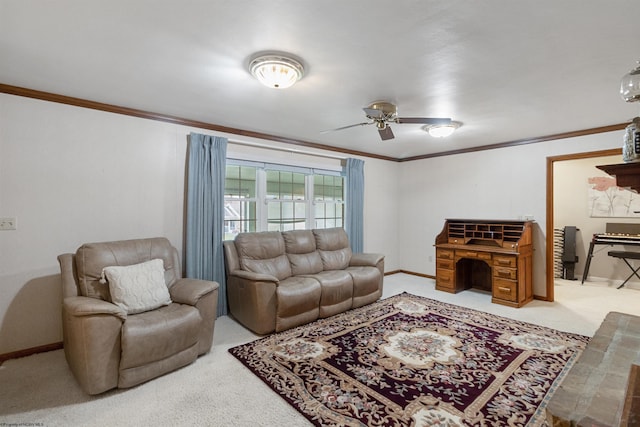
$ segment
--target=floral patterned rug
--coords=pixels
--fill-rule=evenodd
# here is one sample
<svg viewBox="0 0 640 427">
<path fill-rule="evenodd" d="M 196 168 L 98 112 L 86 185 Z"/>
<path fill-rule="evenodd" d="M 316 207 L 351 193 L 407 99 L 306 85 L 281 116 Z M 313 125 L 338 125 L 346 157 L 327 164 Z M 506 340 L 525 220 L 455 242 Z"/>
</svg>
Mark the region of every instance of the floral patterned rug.
<svg viewBox="0 0 640 427">
<path fill-rule="evenodd" d="M 404 293 L 357 309 L 232 348 L 231 353 L 314 424 L 322 426 L 546 426 L 544 406 L 588 342 L 588 338 Z"/>
</svg>

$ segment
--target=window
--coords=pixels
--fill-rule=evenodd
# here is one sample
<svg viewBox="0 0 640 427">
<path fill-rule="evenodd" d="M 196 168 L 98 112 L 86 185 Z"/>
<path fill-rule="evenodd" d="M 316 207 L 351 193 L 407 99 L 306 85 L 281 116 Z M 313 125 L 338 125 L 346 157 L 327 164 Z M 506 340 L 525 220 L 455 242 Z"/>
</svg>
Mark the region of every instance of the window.
<svg viewBox="0 0 640 427">
<path fill-rule="evenodd" d="M 257 222 L 256 207 L 257 203 L 256 184 L 256 168 L 252 167 L 235 165 L 228 165 L 226 168 L 225 191 L 225 219 L 224 224 L 225 240 L 231 240 L 238 232 L 248 232 L 257 230 Z"/>
<path fill-rule="evenodd" d="M 284 231 L 300 229 L 342 227 L 344 215 L 344 178 L 332 171 L 325 171 L 277 165 L 265 165 L 239 161 L 228 161 L 226 169 L 225 198 L 225 240 L 232 240 L 238 232 L 269 231 Z"/>
<path fill-rule="evenodd" d="M 314 218 L 315 221 L 314 228 L 323 228 L 342 227 L 344 214 L 344 178 L 340 177 L 323 175 L 313 175 L 313 198 L 315 207 Z"/>
</svg>

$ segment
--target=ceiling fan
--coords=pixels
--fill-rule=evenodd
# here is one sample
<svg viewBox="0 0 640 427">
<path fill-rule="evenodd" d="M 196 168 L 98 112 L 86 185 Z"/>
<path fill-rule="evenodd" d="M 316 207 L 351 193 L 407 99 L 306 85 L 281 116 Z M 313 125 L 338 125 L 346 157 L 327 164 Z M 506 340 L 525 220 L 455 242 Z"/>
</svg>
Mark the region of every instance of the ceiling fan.
<svg viewBox="0 0 640 427">
<path fill-rule="evenodd" d="M 389 102 L 377 101 L 368 106 L 363 108 L 367 118 L 370 121 L 350 125 L 330 130 L 325 132 L 342 130 L 354 127 L 375 124 L 382 140 L 394 139 L 394 135 L 389 125 L 390 123 L 403 124 L 409 123 L 414 124 L 441 125 L 446 125 L 451 124 L 452 120 L 448 118 L 407 117 L 397 117 L 397 106 Z"/>
</svg>

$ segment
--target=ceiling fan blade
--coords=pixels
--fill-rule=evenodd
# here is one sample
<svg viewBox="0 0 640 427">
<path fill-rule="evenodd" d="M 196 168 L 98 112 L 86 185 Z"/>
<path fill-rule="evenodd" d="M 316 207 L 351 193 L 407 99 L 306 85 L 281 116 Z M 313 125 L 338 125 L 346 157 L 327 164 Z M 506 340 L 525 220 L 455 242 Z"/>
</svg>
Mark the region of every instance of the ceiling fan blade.
<svg viewBox="0 0 640 427">
<path fill-rule="evenodd" d="M 324 133 L 342 130 L 354 127 L 368 125 L 373 124 L 373 122 L 361 122 L 363 123 L 359 123 L 345 126 L 333 129 L 325 130 L 324 130 L 319 133 Z"/>
<path fill-rule="evenodd" d="M 383 113 L 381 110 L 370 108 L 366 108 L 366 107 L 362 109 L 366 114 L 369 117 L 373 119 L 380 119 L 384 118 Z"/>
<path fill-rule="evenodd" d="M 386 125 L 384 129 L 379 129 L 379 133 L 382 140 L 386 140 L 393 139 L 394 137 L 394 135 L 390 127 Z"/>
<path fill-rule="evenodd" d="M 400 124 L 407 123 L 425 124 L 438 125 L 444 125 L 452 123 L 450 118 L 429 118 L 419 117 L 403 118 L 399 117 L 395 119 L 395 122 Z"/>
</svg>

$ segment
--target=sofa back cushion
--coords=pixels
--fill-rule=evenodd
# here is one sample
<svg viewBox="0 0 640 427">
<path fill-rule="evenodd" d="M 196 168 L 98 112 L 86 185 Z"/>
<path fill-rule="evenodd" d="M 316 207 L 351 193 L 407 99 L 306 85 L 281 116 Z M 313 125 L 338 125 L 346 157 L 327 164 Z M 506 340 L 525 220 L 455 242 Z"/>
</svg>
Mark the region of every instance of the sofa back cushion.
<svg viewBox="0 0 640 427">
<path fill-rule="evenodd" d="M 169 288 L 181 275 L 177 251 L 166 238 L 150 238 L 148 239 L 140 239 L 108 242 L 88 243 L 81 246 L 76 252 L 75 259 L 79 291 L 82 296 L 97 298 L 111 302 L 108 282 L 101 281 L 102 269 L 111 266 L 129 266 L 160 258 L 163 262 L 165 282 Z"/>
<path fill-rule="evenodd" d="M 315 274 L 323 271 L 323 264 L 319 253 L 316 249 L 316 243 L 314 233 L 310 230 L 295 230 L 282 233 L 285 243 L 285 247 L 293 275 L 311 274 Z"/>
<path fill-rule="evenodd" d="M 238 234 L 235 239 L 235 244 L 239 259 L 241 269 L 257 273 L 268 274 L 274 276 L 280 280 L 284 280 L 292 275 L 290 264 L 285 252 L 285 244 L 281 232 L 252 232 Z"/>
<path fill-rule="evenodd" d="M 318 229 L 312 230 L 316 241 L 316 245 L 322 261 L 324 270 L 331 270 L 344 269 L 348 267 L 351 259 L 352 253 L 349 243 L 348 236 L 343 228 Z"/>
</svg>

